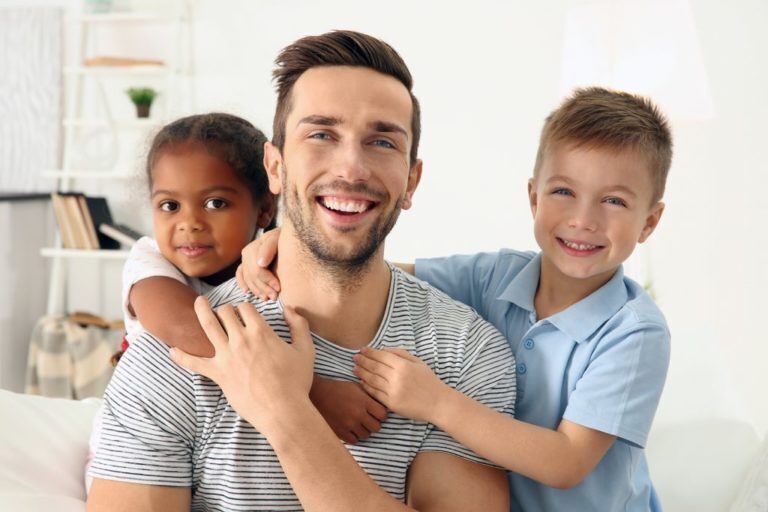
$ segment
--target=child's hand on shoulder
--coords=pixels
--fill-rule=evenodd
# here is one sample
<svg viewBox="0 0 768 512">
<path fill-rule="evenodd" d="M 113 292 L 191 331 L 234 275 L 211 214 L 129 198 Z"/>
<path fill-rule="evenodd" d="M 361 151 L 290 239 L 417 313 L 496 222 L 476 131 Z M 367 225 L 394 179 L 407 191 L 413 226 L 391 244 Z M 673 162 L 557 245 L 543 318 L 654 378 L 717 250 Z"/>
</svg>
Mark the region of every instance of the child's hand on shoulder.
<svg viewBox="0 0 768 512">
<path fill-rule="evenodd" d="M 433 422 L 434 414 L 446 393 L 451 389 L 435 375 L 431 368 L 417 357 L 402 349 L 388 349 L 380 350 L 364 348 L 354 358 L 356 365 L 354 372 L 362 381 L 363 388 L 372 396 L 391 410 L 402 416 L 417 420 Z"/>
<path fill-rule="evenodd" d="M 237 267 L 236 276 L 238 284 L 244 291 L 252 293 L 263 300 L 276 300 L 280 290 L 279 280 L 269 268 L 277 256 L 277 249 L 280 232 L 279 227 L 265 233 L 244 247 L 242 251 L 242 263 Z"/>
</svg>

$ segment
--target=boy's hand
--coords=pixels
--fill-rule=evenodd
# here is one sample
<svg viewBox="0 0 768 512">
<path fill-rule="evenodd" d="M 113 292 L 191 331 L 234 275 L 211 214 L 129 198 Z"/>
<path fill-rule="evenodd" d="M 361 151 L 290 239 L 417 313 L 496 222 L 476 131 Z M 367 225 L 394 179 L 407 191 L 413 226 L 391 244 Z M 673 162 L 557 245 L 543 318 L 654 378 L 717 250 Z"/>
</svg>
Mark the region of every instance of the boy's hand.
<svg viewBox="0 0 768 512">
<path fill-rule="evenodd" d="M 290 329 L 292 343 L 287 343 L 280 338 L 261 316 L 252 304 L 245 302 L 235 308 L 230 305 L 223 306 L 214 313 L 205 297 L 199 297 L 195 303 L 195 311 L 202 327 L 214 346 L 215 354 L 212 358 L 195 357 L 177 348 L 171 349 L 171 359 L 188 370 L 208 377 L 219 385 L 231 406 L 244 418 L 262 432 L 278 425 L 282 410 L 305 399 L 309 403 L 308 395 L 312 383 L 315 352 L 307 321 L 291 307 L 285 307 L 285 319 Z"/>
<path fill-rule="evenodd" d="M 356 364 L 354 372 L 362 381 L 363 388 L 371 395 L 397 414 L 417 420 L 433 422 L 434 412 L 438 410 L 443 399 L 451 388 L 441 381 L 425 363 L 405 350 L 399 349 L 389 349 L 379 350 L 364 348 L 354 357 Z"/>
<path fill-rule="evenodd" d="M 365 392 L 360 384 L 324 378 L 315 375 L 310 394 L 310 399 L 337 436 L 346 443 L 354 444 L 360 440 L 368 439 L 369 435 L 380 430 L 382 421 L 386 419 L 387 409 Z"/>
<path fill-rule="evenodd" d="M 242 263 L 237 267 L 236 276 L 238 284 L 244 291 L 249 291 L 262 300 L 276 300 L 280 290 L 280 284 L 278 279 L 269 269 L 277 254 L 278 241 L 280 233 L 280 227 L 267 232 L 242 249 Z"/>
</svg>

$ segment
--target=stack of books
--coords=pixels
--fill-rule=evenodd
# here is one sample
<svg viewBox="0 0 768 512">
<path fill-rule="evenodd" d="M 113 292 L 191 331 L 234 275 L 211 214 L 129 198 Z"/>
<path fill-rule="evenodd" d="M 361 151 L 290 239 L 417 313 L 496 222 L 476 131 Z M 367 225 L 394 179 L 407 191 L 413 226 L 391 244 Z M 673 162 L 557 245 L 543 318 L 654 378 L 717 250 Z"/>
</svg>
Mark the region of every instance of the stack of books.
<svg viewBox="0 0 768 512">
<path fill-rule="evenodd" d="M 102 249 L 119 249 L 121 243 L 131 247 L 142 235 L 124 225 L 114 224 L 106 199 L 102 197 L 88 197 L 81 193 L 72 193 L 55 193 L 51 194 L 54 211 L 61 235 L 64 248 L 93 250 Z"/>
</svg>

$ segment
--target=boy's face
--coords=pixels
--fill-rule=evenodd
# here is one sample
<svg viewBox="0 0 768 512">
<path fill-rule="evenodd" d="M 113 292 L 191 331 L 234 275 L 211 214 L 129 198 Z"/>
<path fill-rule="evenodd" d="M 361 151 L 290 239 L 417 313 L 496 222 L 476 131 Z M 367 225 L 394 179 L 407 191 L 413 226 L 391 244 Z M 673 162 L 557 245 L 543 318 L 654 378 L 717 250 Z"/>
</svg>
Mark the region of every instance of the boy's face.
<svg viewBox="0 0 768 512">
<path fill-rule="evenodd" d="M 593 281 L 598 286 L 609 280 L 619 265 L 629 257 L 637 244 L 645 241 L 659 222 L 664 206 L 661 202 L 651 204 L 653 192 L 651 173 L 645 158 L 630 150 L 619 151 L 603 148 L 576 147 L 570 144 L 555 144 L 545 154 L 537 177 L 529 181 L 529 198 L 534 220 L 535 237 L 542 251 L 542 267 L 547 266 L 563 277 Z"/>
</svg>

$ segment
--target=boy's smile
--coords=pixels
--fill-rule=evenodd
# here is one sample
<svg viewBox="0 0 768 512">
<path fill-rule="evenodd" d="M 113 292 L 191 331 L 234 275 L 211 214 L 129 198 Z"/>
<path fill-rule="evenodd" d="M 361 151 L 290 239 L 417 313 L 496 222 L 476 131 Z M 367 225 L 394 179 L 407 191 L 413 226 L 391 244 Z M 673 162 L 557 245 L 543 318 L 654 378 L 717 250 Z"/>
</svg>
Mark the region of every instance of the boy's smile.
<svg viewBox="0 0 768 512">
<path fill-rule="evenodd" d="M 653 189 L 650 170 L 645 159 L 633 151 L 578 146 L 566 143 L 552 145 L 548 151 L 536 176 L 529 184 L 529 197 L 534 220 L 534 230 L 536 239 L 542 250 L 542 279 L 568 280 L 590 292 L 602 286 L 631 254 L 636 244 L 645 241 L 657 224 L 663 210 L 663 203 L 651 204 Z"/>
</svg>

